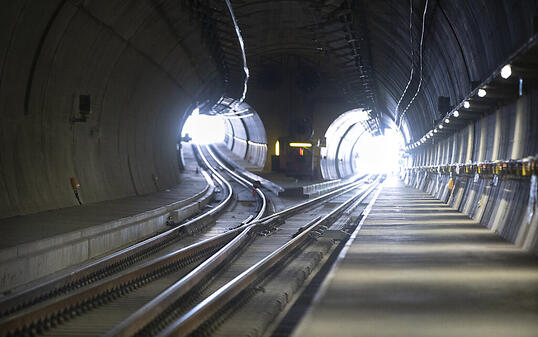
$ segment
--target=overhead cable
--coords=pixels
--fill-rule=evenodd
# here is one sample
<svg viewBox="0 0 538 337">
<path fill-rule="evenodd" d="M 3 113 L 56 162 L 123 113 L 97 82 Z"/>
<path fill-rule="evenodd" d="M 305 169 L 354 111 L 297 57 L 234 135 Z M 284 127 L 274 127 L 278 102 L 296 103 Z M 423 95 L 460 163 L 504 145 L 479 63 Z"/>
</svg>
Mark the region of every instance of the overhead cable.
<svg viewBox="0 0 538 337">
<path fill-rule="evenodd" d="M 416 91 L 414 95 L 400 116 L 400 117 L 397 125 L 399 129 L 401 127 L 401 123 L 405 114 L 417 96 L 421 88 L 422 83 L 423 79 L 423 42 L 425 26 L 425 17 L 427 12 L 428 4 L 428 0 L 426 0 L 422 20 L 422 26 L 420 44 L 420 78 L 418 86 Z"/>
<path fill-rule="evenodd" d="M 241 104 L 245 100 L 247 92 L 247 88 L 249 76 L 249 70 L 247 64 L 244 42 L 242 35 L 235 16 L 233 10 L 230 0 L 225 0 L 231 17 L 233 22 L 238 39 L 241 50 L 243 61 L 243 68 L 245 73 L 244 86 L 242 95 L 237 105 Z"/>
<path fill-rule="evenodd" d="M 413 77 L 414 71 L 414 52 L 413 39 L 412 28 L 413 6 L 413 0 L 410 0 L 410 5 L 409 28 L 410 45 L 411 59 L 411 67 L 410 76 L 407 84 L 402 94 L 397 103 L 397 104 L 394 115 L 396 124 L 399 119 L 398 112 L 399 107 L 409 87 Z"/>
</svg>

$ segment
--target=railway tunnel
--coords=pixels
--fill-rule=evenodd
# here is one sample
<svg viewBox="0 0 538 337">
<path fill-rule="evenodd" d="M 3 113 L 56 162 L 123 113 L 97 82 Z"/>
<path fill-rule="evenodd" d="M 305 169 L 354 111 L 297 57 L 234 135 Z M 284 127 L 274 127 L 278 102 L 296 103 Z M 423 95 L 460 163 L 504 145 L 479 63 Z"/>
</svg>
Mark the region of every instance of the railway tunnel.
<svg viewBox="0 0 538 337">
<path fill-rule="evenodd" d="M 379 0 L 251 0 L 62 0 L 30 1 L 2 1 L 0 13 L 0 229 L 0 336 L 37 335 L 64 336 L 172 336 L 203 335 L 228 336 L 538 336 L 538 217 L 536 213 L 538 186 L 538 2 L 531 0 Z"/>
</svg>

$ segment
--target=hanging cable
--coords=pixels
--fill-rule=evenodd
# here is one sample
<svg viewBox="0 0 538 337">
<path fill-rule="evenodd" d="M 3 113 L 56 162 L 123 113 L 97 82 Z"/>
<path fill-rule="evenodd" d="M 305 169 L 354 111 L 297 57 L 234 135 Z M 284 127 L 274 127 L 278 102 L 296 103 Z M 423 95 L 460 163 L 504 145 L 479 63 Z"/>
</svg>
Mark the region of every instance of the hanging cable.
<svg viewBox="0 0 538 337">
<path fill-rule="evenodd" d="M 426 0 L 422 20 L 422 26 L 420 44 L 420 78 L 418 86 L 416 91 L 414 95 L 400 116 L 400 117 L 397 124 L 398 128 L 399 129 L 400 129 L 402 120 L 410 106 L 413 102 L 417 96 L 421 88 L 422 83 L 423 79 L 423 41 L 425 26 L 425 17 L 427 12 L 428 4 L 428 0 Z"/>
<path fill-rule="evenodd" d="M 410 76 L 407 84 L 400 98 L 397 103 L 397 106 L 395 110 L 395 122 L 398 123 L 399 118 L 398 114 L 398 110 L 401 103 L 409 87 L 413 77 L 414 71 L 414 51 L 413 40 L 412 27 L 413 5 L 413 0 L 410 0 L 410 7 L 409 28 L 410 45 L 411 59 L 411 67 Z"/>
<path fill-rule="evenodd" d="M 249 76 L 249 70 L 247 64 L 244 42 L 238 25 L 231 5 L 230 0 L 226 0 L 226 3 L 233 22 L 238 39 L 241 50 L 243 61 L 243 68 L 245 73 L 244 86 L 242 95 L 237 105 L 241 104 L 245 100 L 247 92 L 247 88 Z"/>
</svg>

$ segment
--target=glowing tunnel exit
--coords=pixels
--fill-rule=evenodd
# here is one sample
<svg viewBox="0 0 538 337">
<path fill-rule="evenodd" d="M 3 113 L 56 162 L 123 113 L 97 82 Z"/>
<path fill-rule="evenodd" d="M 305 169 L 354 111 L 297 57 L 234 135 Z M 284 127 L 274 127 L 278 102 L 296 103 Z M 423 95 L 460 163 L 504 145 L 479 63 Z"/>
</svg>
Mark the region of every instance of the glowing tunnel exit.
<svg viewBox="0 0 538 337">
<path fill-rule="evenodd" d="M 198 144 L 218 144 L 221 149 L 227 148 L 234 155 L 247 162 L 251 170 L 262 170 L 265 164 L 267 152 L 267 142 L 265 130 L 263 123 L 255 109 L 245 102 L 238 102 L 237 100 L 227 97 L 221 97 L 217 102 L 212 105 L 206 102 L 193 109 L 184 120 L 181 128 L 180 135 L 182 142 L 190 142 Z"/>
<path fill-rule="evenodd" d="M 400 166 L 402 149 L 404 141 L 401 133 L 392 129 L 385 129 L 382 136 L 373 136 L 368 130 L 367 121 L 369 117 L 367 110 L 355 109 L 346 112 L 339 116 L 328 128 L 325 134 L 326 147 L 320 148 L 320 169 L 324 179 L 335 179 L 348 177 L 356 174 L 375 173 L 389 173 L 398 171 Z"/>
<path fill-rule="evenodd" d="M 357 141 L 352 151 L 352 155 L 354 159 L 352 163 L 353 171 L 360 174 L 365 173 L 381 173 L 388 174 L 398 172 L 401 165 L 402 149 L 404 143 L 401 134 L 392 129 L 386 129 L 384 135 L 374 136 L 368 133 L 363 134 Z"/>
<path fill-rule="evenodd" d="M 192 139 L 192 142 L 198 144 L 208 144 L 224 142 L 225 138 L 225 123 L 223 118 L 219 115 L 210 115 L 200 114 L 197 107 L 186 120 L 181 133 L 182 139 Z"/>
</svg>

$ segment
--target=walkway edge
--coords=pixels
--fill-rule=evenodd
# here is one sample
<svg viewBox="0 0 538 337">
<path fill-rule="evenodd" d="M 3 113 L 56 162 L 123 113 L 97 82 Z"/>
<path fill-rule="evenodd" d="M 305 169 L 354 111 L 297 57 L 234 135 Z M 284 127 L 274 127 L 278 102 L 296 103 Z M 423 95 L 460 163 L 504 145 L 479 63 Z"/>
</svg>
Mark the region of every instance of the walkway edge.
<svg viewBox="0 0 538 337">
<path fill-rule="evenodd" d="M 379 187 L 363 212 L 363 216 L 355 229 L 344 245 L 337 258 L 318 290 L 318 291 L 314 298 L 310 307 L 297 325 L 291 336 L 296 336 L 300 334 L 300 330 L 304 328 L 301 322 L 306 321 L 316 306 L 319 302 L 321 298 L 323 298 L 332 280 L 337 269 L 347 253 L 347 252 L 352 244 L 374 205 L 379 195 L 383 189 L 385 183 L 381 183 Z"/>
</svg>

